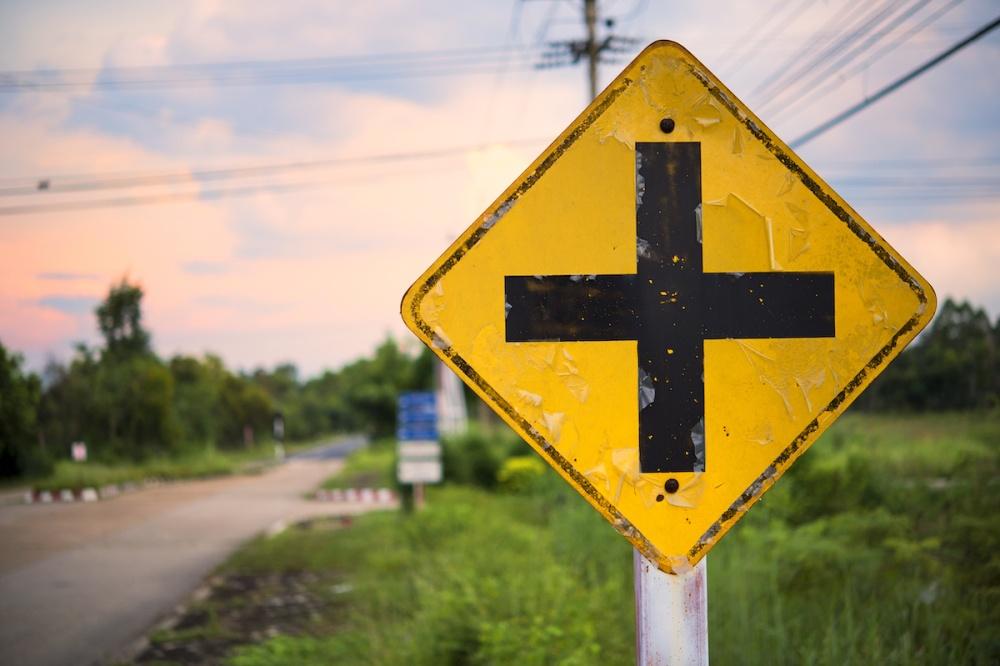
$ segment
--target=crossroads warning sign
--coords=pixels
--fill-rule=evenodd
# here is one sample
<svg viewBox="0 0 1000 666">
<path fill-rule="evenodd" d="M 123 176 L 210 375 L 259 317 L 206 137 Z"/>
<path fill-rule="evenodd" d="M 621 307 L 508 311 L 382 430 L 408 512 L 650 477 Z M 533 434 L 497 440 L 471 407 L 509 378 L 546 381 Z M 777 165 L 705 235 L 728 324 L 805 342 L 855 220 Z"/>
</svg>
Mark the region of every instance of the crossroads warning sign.
<svg viewBox="0 0 1000 666">
<path fill-rule="evenodd" d="M 693 566 L 929 321 L 936 307 L 933 289 L 878 234 L 685 49 L 668 41 L 649 46 L 414 284 L 403 298 L 402 315 L 408 326 L 544 458 L 648 558 L 670 573 Z"/>
</svg>

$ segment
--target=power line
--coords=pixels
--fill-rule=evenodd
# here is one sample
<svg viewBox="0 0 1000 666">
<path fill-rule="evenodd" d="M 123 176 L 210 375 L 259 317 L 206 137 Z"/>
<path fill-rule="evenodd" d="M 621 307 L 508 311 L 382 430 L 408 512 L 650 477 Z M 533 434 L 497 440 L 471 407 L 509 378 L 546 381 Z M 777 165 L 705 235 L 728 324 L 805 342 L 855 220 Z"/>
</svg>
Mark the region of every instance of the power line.
<svg viewBox="0 0 1000 666">
<path fill-rule="evenodd" d="M 889 20 L 880 30 L 874 31 L 864 39 L 859 41 L 849 48 L 839 53 L 837 57 L 825 62 L 816 72 L 797 88 L 792 87 L 796 81 L 792 81 L 764 104 L 765 107 L 773 105 L 783 96 L 793 95 L 800 98 L 805 95 L 876 45 L 895 30 L 902 23 L 924 8 L 932 0 L 916 0 L 894 17 L 888 16 Z M 807 78 L 803 76 L 800 80 Z"/>
<path fill-rule="evenodd" d="M 779 84 L 792 68 L 801 63 L 818 49 L 840 36 L 844 31 L 843 25 L 855 19 L 855 13 L 864 9 L 864 4 L 862 0 L 849 1 L 847 13 L 839 22 L 836 15 L 829 16 L 820 30 L 815 33 L 797 50 L 790 55 L 773 73 L 758 84 L 750 94 L 755 96 L 769 90 L 774 86 Z"/>
<path fill-rule="evenodd" d="M 75 176 L 79 181 L 60 186 L 56 177 L 31 179 L 37 185 L 0 188 L 0 194 L 10 196 L 115 190 L 178 184 L 196 184 L 207 181 L 223 181 L 241 178 L 279 175 L 290 172 L 345 166 L 430 160 L 464 154 L 499 146 L 537 145 L 545 143 L 545 139 L 518 139 L 507 141 L 468 145 L 439 150 L 381 154 L 346 158 L 251 165 L 253 166 L 193 170 L 185 172 L 166 172 L 137 175 L 105 175 Z M 261 191 L 282 191 L 316 186 L 322 183 L 272 183 L 188 192 L 172 192 L 148 195 L 49 202 L 34 202 L 0 208 L 0 216 L 127 206 L 243 195 Z M 47 183 L 40 189 L 39 183 Z"/>
<path fill-rule="evenodd" d="M 745 37 L 737 42 L 727 53 L 735 55 L 733 68 L 728 72 L 727 76 L 733 76 L 758 54 L 762 50 L 754 47 L 755 43 L 765 43 L 781 33 L 798 18 L 809 6 L 813 4 L 815 0 L 805 0 L 796 6 L 784 0 L 779 0 L 774 7 L 793 7 L 792 12 L 787 15 L 784 20 L 777 24 L 768 32 L 757 40 L 750 38 L 765 26 L 772 19 L 781 15 L 781 9 L 767 13 L 768 18 L 762 23 L 757 24 L 761 27 L 752 29 L 746 33 Z M 740 45 L 743 49 L 737 50 Z M 728 66 L 728 63 L 719 67 Z"/>
<path fill-rule="evenodd" d="M 417 76 L 435 76 L 490 71 L 512 61 L 524 68 L 532 63 L 541 45 L 514 47 L 509 46 L 476 48 L 300 59 L 243 61 L 151 66 L 130 66 L 95 69 L 49 69 L 33 71 L 11 70 L 0 72 L 0 92 L 16 92 L 24 90 L 49 91 L 70 91 L 82 89 L 115 89 L 212 85 L 256 85 L 280 83 L 308 83 L 346 81 Z"/>
<path fill-rule="evenodd" d="M 834 127 L 913 80 L 967 46 L 988 34 L 1000 25 L 1000 17 L 997 17 L 974 33 L 935 57 L 860 102 L 825 121 L 789 143 L 790 147 L 795 148 L 800 147 Z"/>
<path fill-rule="evenodd" d="M 33 185 L 0 187 L 0 196 L 17 196 L 31 194 L 88 191 L 107 189 L 124 189 L 154 185 L 161 185 L 273 175 L 289 172 L 371 164 L 417 161 L 455 156 L 499 146 L 538 145 L 546 140 L 539 138 L 527 138 L 493 142 L 486 142 L 436 150 L 378 154 L 349 157 L 262 164 L 242 166 L 140 174 L 92 174 L 20 178 Z M 61 185 L 60 180 L 77 181 Z"/>
<path fill-rule="evenodd" d="M 538 137 L 478 143 L 432 151 L 417 151 L 406 153 L 388 153 L 335 158 L 195 169 L 179 171 L 126 171 L 25 176 L 0 178 L 0 183 L 24 183 L 0 187 L 0 196 L 43 195 L 77 191 L 90 191 L 104 189 L 125 189 L 141 186 L 166 185 L 272 175 L 303 170 L 323 169 L 349 166 L 435 159 L 469 153 L 494 147 L 537 146 L 549 140 L 545 137 Z M 831 169 L 850 168 L 853 175 L 858 169 L 888 171 L 902 169 L 908 171 L 918 169 L 923 173 L 936 170 L 1000 165 L 1000 154 L 969 157 L 927 157 L 913 156 L 879 159 L 849 160 L 831 160 L 823 163 Z"/>
<path fill-rule="evenodd" d="M 517 118 L 524 118 L 523 112 L 534 91 L 535 84 L 537 77 L 538 69 L 534 68 L 527 76 L 527 81 L 520 86 L 518 100 L 514 107 Z M 544 43 L 550 29 L 553 24 L 559 5 L 559 4 L 552 2 L 539 27 L 535 33 L 535 43 Z"/>
<path fill-rule="evenodd" d="M 505 59 L 503 65 L 496 72 L 486 103 L 485 111 L 481 114 L 482 120 L 482 135 L 489 135 L 495 117 L 496 101 L 497 96 L 505 82 L 505 77 L 509 60 Z M 519 36 L 523 5 L 523 0 L 512 0 L 511 14 L 507 34 L 504 45 L 506 47 L 512 45 Z"/>
<path fill-rule="evenodd" d="M 857 191 L 852 200 L 893 202 L 950 200 L 971 198 L 988 199 L 1000 197 L 1000 178 L 975 176 L 881 176 L 875 175 L 857 176 L 855 170 L 849 175 L 829 177 L 838 187 Z M 6 216 L 114 208 L 240 197 L 262 192 L 280 194 L 322 187 L 329 184 L 357 180 L 367 180 L 392 174 L 381 173 L 353 178 L 312 181 L 256 183 L 242 186 L 137 195 L 26 204 L 0 207 L 0 216 Z M 966 159 L 948 158 L 910 158 L 895 160 L 880 160 L 833 163 L 844 165 L 855 165 L 859 168 L 906 166 L 935 168 L 940 167 L 994 165 L 1000 163 L 1000 155 Z M 441 156 L 446 153 L 407 154 L 407 157 Z M 453 155 L 461 150 L 454 149 L 446 152 Z M 184 184 L 196 184 L 198 181 L 186 180 Z M 507 146 L 522 142 L 507 142 Z"/>
<path fill-rule="evenodd" d="M 789 89 L 816 69 L 841 53 L 856 41 L 863 38 L 886 18 L 893 13 L 902 0 L 887 0 L 880 5 L 873 5 L 868 13 L 858 17 L 852 24 L 844 28 L 841 34 L 824 47 L 809 60 L 801 64 L 797 69 L 776 81 L 770 88 L 766 89 L 767 104 L 787 93 Z"/>
<path fill-rule="evenodd" d="M 807 97 L 802 96 L 777 110 L 775 117 L 780 117 L 787 114 L 796 115 L 817 100 L 839 87 L 859 73 L 868 69 L 901 45 L 930 26 L 964 1 L 962 0 L 952 0 L 926 17 L 908 30 L 899 35 L 895 40 L 884 46 L 863 62 L 857 64 L 852 68 L 827 84 L 814 95 Z"/>
<path fill-rule="evenodd" d="M 303 189 L 310 186 L 315 187 L 322 183 L 297 184 L 285 184 L 255 185 L 223 189 L 168 193 L 149 195 L 115 197 L 82 201 L 72 201 L 18 205 L 0 207 L 0 216 L 8 216 L 54 212 L 62 212 L 135 206 L 157 203 L 166 203 L 186 201 L 207 200 L 247 195 L 264 191 L 277 192 Z"/>
<path fill-rule="evenodd" d="M 0 82 L 0 93 L 29 91 L 40 92 L 77 92 L 95 89 L 100 90 L 169 89 L 199 87 L 324 84 L 357 82 L 390 79 L 469 75 L 492 73 L 503 67 L 527 70 L 533 66 L 534 56 L 530 52 L 519 56 L 512 62 L 496 60 L 480 60 L 470 59 L 462 62 L 434 63 L 427 65 L 413 64 L 400 64 L 393 69 L 360 68 L 285 70 L 262 72 L 237 72 L 229 74 L 203 74 L 170 78 L 128 79 L 97 79 L 91 82 L 69 81 L 26 81 Z"/>
<path fill-rule="evenodd" d="M 972 157 L 902 157 L 867 160 L 832 160 L 824 162 L 825 165 L 833 167 L 876 168 L 891 169 L 898 167 L 909 169 L 918 168 L 929 168 L 934 169 L 960 167 L 970 167 L 1000 164 L 1000 155 L 988 155 Z"/>
<path fill-rule="evenodd" d="M 124 65 L 96 68 L 50 68 L 7 70 L 0 70 L 0 78 L 24 76 L 52 76 L 63 77 L 69 75 L 83 76 L 88 79 L 103 74 L 137 74 L 148 75 L 167 72 L 184 71 L 192 72 L 233 69 L 325 67 L 343 65 L 357 66 L 371 64 L 442 60 L 488 55 L 502 56 L 513 49 L 508 45 L 496 45 L 453 49 L 389 52 L 304 58 L 262 59 L 152 65 Z"/>
</svg>

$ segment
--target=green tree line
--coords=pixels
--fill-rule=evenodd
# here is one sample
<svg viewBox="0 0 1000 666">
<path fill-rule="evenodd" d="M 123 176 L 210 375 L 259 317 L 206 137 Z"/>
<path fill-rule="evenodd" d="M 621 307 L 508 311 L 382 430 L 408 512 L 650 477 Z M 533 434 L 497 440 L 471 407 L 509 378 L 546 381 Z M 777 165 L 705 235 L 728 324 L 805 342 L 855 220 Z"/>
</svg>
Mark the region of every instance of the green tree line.
<svg viewBox="0 0 1000 666">
<path fill-rule="evenodd" d="M 139 461 L 153 457 L 168 457 L 200 448 L 236 449 L 270 437 L 275 414 L 282 414 L 287 439 L 303 440 L 335 432 L 364 432 L 379 438 L 394 432 L 396 396 L 400 391 L 430 388 L 433 364 L 428 350 L 415 357 L 407 354 L 389 337 L 370 356 L 304 381 L 293 364 L 246 373 L 231 371 L 216 355 L 160 357 L 151 349 L 151 335 L 142 324 L 142 288 L 125 280 L 112 286 L 95 313 L 103 344 L 92 347 L 80 343 L 68 363 L 50 362 L 40 377 L 25 370 L 22 357 L 0 345 L 0 478 L 47 474 L 54 460 L 68 457 L 71 442 L 85 441 L 90 458 L 106 461 Z"/>
<path fill-rule="evenodd" d="M 859 400 L 859 407 L 871 411 L 948 411 L 995 408 L 1000 405 L 1000 317 L 992 325 L 986 311 L 965 301 L 959 302 L 947 298 L 929 328 L 880 375 Z"/>
<path fill-rule="evenodd" d="M 303 440 L 334 432 L 365 432 L 377 438 L 393 434 L 397 396 L 400 391 L 431 388 L 433 360 L 427 349 L 415 357 L 407 354 L 388 338 L 369 356 L 303 381 L 294 365 L 286 364 L 247 373 L 233 372 L 216 355 L 159 357 L 151 350 L 151 335 L 142 325 L 142 288 L 124 280 L 114 285 L 95 313 L 104 344 L 92 348 L 80 343 L 69 363 L 51 362 L 40 377 L 25 370 L 21 356 L 0 346 L 0 478 L 45 474 L 54 459 L 67 457 L 71 442 L 86 441 L 91 456 L 102 461 L 135 460 L 179 454 L 197 447 L 238 448 L 269 437 L 274 416 L 281 412 L 288 439 Z M 966 302 L 946 301 L 929 329 L 885 371 L 859 399 L 859 409 L 891 412 L 984 409 L 1000 406 L 1000 319 L 992 323 L 985 311 Z"/>
</svg>

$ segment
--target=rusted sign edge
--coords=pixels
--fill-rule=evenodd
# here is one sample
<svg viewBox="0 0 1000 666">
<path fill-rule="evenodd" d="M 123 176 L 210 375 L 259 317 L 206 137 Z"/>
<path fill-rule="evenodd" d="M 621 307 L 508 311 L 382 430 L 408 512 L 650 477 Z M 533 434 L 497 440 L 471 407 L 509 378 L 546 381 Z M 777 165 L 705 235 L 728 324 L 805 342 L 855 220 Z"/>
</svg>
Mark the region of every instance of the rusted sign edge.
<svg viewBox="0 0 1000 666">
<path fill-rule="evenodd" d="M 646 47 L 599 97 L 596 106 L 561 135 L 535 169 L 508 194 L 497 201 L 479 218 L 478 227 L 467 237 L 456 242 L 445 260 L 421 283 L 413 285 L 403 296 L 403 309 L 409 297 L 409 314 L 424 342 L 434 348 L 501 410 L 501 416 L 522 433 L 539 453 L 548 456 L 565 476 L 573 481 L 595 507 L 605 514 L 614 527 L 644 555 L 670 574 L 679 570 L 678 562 L 664 555 L 509 403 L 444 340 L 435 341 L 438 336 L 420 315 L 420 305 L 430 291 L 484 236 L 495 224 L 556 162 L 635 81 L 625 75 L 649 52 L 664 47 L 678 49 L 687 59 L 690 72 L 715 98 L 825 206 L 853 232 L 877 257 L 911 287 L 924 307 L 902 326 L 889 341 L 820 413 L 834 416 L 852 401 L 870 373 L 899 353 L 898 340 L 920 330 L 922 317 L 933 314 L 925 310 L 929 299 L 918 279 L 909 273 L 868 230 L 844 209 L 831 187 L 829 193 L 798 162 L 795 155 L 751 112 L 743 113 L 733 100 L 738 99 L 687 50 L 675 42 L 657 41 Z M 818 414 L 792 441 L 688 551 L 685 564 L 691 567 L 702 558 L 707 550 L 732 527 L 739 515 L 749 509 L 784 472 L 794 459 L 808 448 L 823 430 Z"/>
<path fill-rule="evenodd" d="M 908 271 L 886 248 L 887 243 L 873 236 L 866 227 L 867 222 L 860 222 L 842 206 L 834 189 L 817 181 L 803 167 L 799 158 L 743 104 L 694 57 L 684 48 L 676 44 L 690 59 L 689 70 L 714 98 L 721 104 L 832 213 L 914 292 L 920 305 L 916 313 L 899 328 L 890 339 L 847 384 L 792 441 L 703 535 L 687 555 L 692 564 L 702 557 L 705 551 L 730 529 L 741 513 L 746 511 L 777 481 L 796 458 L 809 448 L 827 426 L 858 396 L 870 374 L 872 381 L 881 371 L 881 367 L 901 352 L 900 340 L 907 336 L 914 337 L 933 315 L 933 307 L 928 311 L 928 303 L 935 303 L 933 294 L 929 297 L 919 279 Z M 826 424 L 821 427 L 820 416 L 829 414 Z M 745 114 L 739 106 L 748 109 Z"/>
</svg>

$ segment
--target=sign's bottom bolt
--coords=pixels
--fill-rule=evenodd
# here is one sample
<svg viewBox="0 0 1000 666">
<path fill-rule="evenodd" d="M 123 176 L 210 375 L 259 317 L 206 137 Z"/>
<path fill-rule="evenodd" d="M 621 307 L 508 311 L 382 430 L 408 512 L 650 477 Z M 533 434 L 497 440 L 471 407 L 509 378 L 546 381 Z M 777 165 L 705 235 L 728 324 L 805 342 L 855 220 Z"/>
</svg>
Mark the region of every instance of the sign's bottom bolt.
<svg viewBox="0 0 1000 666">
<path fill-rule="evenodd" d="M 664 487 L 667 493 L 672 494 L 677 492 L 679 488 L 679 483 L 675 478 L 670 478 L 665 482 Z"/>
</svg>

